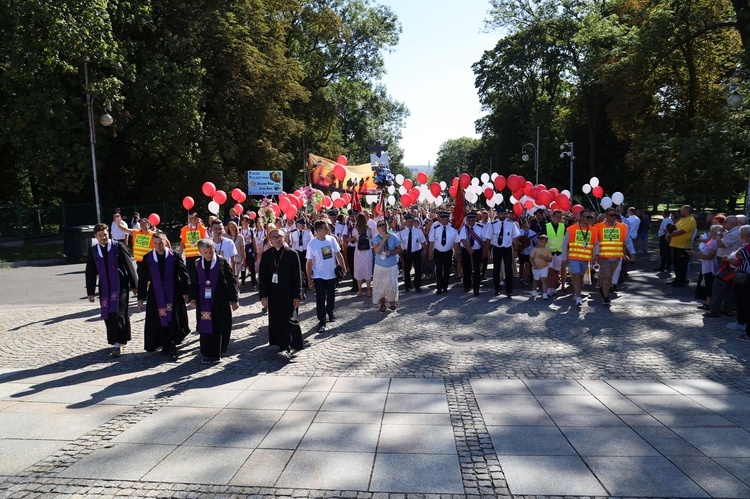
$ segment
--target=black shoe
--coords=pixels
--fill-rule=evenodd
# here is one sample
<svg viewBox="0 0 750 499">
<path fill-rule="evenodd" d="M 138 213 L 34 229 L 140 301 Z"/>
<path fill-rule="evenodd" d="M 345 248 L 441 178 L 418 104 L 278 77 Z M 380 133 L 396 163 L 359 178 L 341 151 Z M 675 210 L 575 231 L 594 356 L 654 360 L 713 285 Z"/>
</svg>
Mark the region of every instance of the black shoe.
<svg viewBox="0 0 750 499">
<path fill-rule="evenodd" d="M 435 294 L 442 294 L 442 290 L 441 289 L 437 289 L 435 292 Z"/>
<path fill-rule="evenodd" d="M 422 291 L 420 287 L 415 287 L 415 291 L 418 293 L 422 293 L 420 292 Z"/>
<path fill-rule="evenodd" d="M 410 292 L 410 288 L 405 288 L 404 291 L 406 293 Z"/>
<path fill-rule="evenodd" d="M 466 288 L 465 286 L 464 291 L 466 293 L 472 290 L 470 288 Z"/>
<path fill-rule="evenodd" d="M 175 345 L 170 350 L 170 359 L 173 361 L 177 361 L 179 357 L 178 351 Z"/>
<path fill-rule="evenodd" d="M 334 314 L 329 314 L 328 317 L 328 321 L 330 322 L 334 322 L 336 320 L 336 316 L 335 318 Z"/>
<path fill-rule="evenodd" d="M 709 312 L 702 313 L 703 317 L 710 318 L 716 318 L 721 317 L 721 314 L 708 311 Z"/>
<path fill-rule="evenodd" d="M 473 294 L 475 296 L 479 296 L 479 292 L 478 291 L 474 291 Z"/>
<path fill-rule="evenodd" d="M 607 297 L 603 297 L 602 300 L 602 305 L 608 307 L 610 306 L 610 299 Z"/>
</svg>

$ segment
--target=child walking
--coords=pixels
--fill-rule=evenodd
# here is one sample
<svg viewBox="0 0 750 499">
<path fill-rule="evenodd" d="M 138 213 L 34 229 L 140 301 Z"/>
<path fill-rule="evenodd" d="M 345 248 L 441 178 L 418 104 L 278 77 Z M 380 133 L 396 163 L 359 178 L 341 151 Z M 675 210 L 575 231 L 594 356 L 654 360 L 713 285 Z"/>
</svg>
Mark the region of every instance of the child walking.
<svg viewBox="0 0 750 499">
<path fill-rule="evenodd" d="M 537 286 L 541 283 L 542 299 L 547 300 L 549 295 L 545 292 L 547 289 L 547 278 L 549 266 L 552 261 L 552 255 L 550 250 L 546 247 L 548 239 L 547 235 L 539 235 L 536 246 L 532 251 L 529 258 L 531 262 L 533 279 L 531 297 L 534 298 L 537 296 Z"/>
</svg>

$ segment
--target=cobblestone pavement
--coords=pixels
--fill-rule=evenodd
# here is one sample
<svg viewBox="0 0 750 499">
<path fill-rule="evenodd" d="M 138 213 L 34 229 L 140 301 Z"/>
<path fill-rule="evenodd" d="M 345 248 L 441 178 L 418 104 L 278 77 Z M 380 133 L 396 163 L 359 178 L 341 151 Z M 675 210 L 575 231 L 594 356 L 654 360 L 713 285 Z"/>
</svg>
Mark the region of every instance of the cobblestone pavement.
<svg viewBox="0 0 750 499">
<path fill-rule="evenodd" d="M 654 266 L 646 260 L 632 270 L 629 284 L 608 310 L 593 292 L 580 310 L 567 294 L 550 301 L 530 300 L 527 288 L 517 287 L 514 298 L 494 297 L 487 286 L 477 298 L 464 293 L 459 282 L 448 294 L 434 295 L 434 285 L 425 286 L 423 293 L 402 294 L 397 312 L 380 313 L 372 303 L 342 290 L 337 296 L 336 320 L 325 334 L 315 333 L 314 294 L 302 304 L 300 317 L 307 346 L 288 364 L 279 363 L 267 343 L 266 322 L 255 293 L 243 293 L 228 356 L 217 366 L 205 367 L 198 360 L 196 335 L 190 335 L 177 362 L 164 362 L 162 356 L 141 351 L 143 314 L 132 314 L 134 338 L 119 359 L 110 358 L 97 308 L 82 301 L 82 265 L 51 267 L 47 269 L 0 269 L 0 281 L 19 283 L 19 292 L 4 284 L 0 289 L 0 380 L 28 384 L 28 391 L 39 394 L 50 388 L 75 384 L 82 379 L 100 378 L 103 387 L 127 386 L 126 379 L 147 378 L 154 393 L 138 403 L 121 406 L 123 411 L 17 474 L 0 477 L 0 497 L 242 497 L 249 496 L 338 497 L 405 497 L 401 494 L 352 491 L 266 488 L 91 479 L 63 478 L 60 473 L 170 402 L 216 374 L 241 378 L 263 374 L 274 376 L 380 378 L 434 378 L 443 379 L 465 491 L 452 497 L 511 495 L 469 380 L 484 379 L 571 380 L 621 380 L 708 379 L 750 396 L 749 358 L 750 343 L 736 340 L 738 332 L 724 327 L 731 319 L 705 319 L 697 310 L 691 291 L 665 287 L 664 277 L 645 270 Z M 0 413 L 13 403 L 0 386 Z M 408 494 L 412 497 L 439 497 L 431 494 Z M 100 402 L 94 392 L 88 405 Z"/>
</svg>

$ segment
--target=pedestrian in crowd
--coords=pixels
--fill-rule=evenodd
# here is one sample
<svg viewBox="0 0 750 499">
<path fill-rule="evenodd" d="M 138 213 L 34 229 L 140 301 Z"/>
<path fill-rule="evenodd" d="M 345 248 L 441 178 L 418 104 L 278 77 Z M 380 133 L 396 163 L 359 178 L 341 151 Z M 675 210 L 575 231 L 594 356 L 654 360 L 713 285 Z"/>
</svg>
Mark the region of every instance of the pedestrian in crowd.
<svg viewBox="0 0 750 499">
<path fill-rule="evenodd" d="M 139 312 L 144 310 L 143 303 L 146 299 L 144 334 L 144 349 L 148 352 L 152 352 L 161 347 L 161 354 L 168 355 L 175 362 L 178 358 L 178 346 L 190 332 L 186 305 L 188 301 L 189 287 L 190 282 L 187 269 L 180 255 L 172 251 L 169 247 L 167 236 L 161 231 L 156 231 L 153 237 L 154 249 L 144 256 L 143 263 L 138 269 L 138 298 L 137 305 Z"/>
<path fill-rule="evenodd" d="M 430 253 L 428 239 L 433 226 L 435 222 L 432 218 L 427 218 L 422 229 L 423 234 L 425 237 L 424 247 L 426 248 L 424 258 L 422 258 L 422 273 L 424 279 L 431 279 L 435 277 L 435 263 Z"/>
<path fill-rule="evenodd" d="M 551 251 L 547 247 L 548 237 L 544 234 L 540 234 L 537 239 L 537 243 L 529 256 L 532 269 L 532 286 L 531 297 L 534 298 L 537 296 L 537 285 L 539 285 L 539 290 L 543 299 L 547 301 L 548 297 L 547 289 L 549 289 L 547 281 L 549 269 L 551 265 L 553 258 Z"/>
<path fill-rule="evenodd" d="M 668 230 L 667 231 L 668 226 L 673 225 L 673 220 L 670 211 L 665 209 L 662 213 L 663 220 L 660 224 L 658 231 L 659 244 L 660 264 L 655 270 L 658 272 L 671 272 L 672 264 L 671 255 L 671 251 L 669 247 L 669 243 L 666 237 Z"/>
<path fill-rule="evenodd" d="M 297 317 L 299 304 L 302 296 L 301 285 L 301 267 L 298 253 L 285 245 L 283 232 L 278 229 L 272 229 L 269 233 L 271 248 L 263 254 L 258 278 L 259 288 L 259 297 L 263 307 L 268 310 L 269 344 L 279 347 L 278 356 L 283 361 L 290 360 L 294 351 L 303 350 L 303 344 L 301 332 Z"/>
<path fill-rule="evenodd" d="M 402 242 L 402 267 L 404 279 L 404 292 L 410 292 L 412 285 L 411 270 L 414 269 L 414 277 L 413 284 L 416 292 L 421 292 L 422 272 L 422 248 L 426 243 L 426 239 L 422 230 L 416 224 L 416 220 L 413 214 L 407 214 L 405 217 L 405 228 L 398 233 L 398 237 Z"/>
<path fill-rule="evenodd" d="M 398 267 L 399 255 L 402 251 L 401 242 L 395 232 L 389 229 L 386 221 L 378 221 L 377 226 L 378 233 L 372 238 L 372 243 L 375 254 L 375 263 L 373 277 L 373 304 L 380 304 L 380 312 L 386 312 L 385 302 L 389 301 L 389 309 L 395 310 L 399 295 L 398 288 Z"/>
<path fill-rule="evenodd" d="M 353 277 L 358 286 L 357 297 L 363 296 L 364 286 L 366 284 L 368 297 L 372 297 L 373 254 L 371 241 L 376 233 L 369 226 L 367 218 L 363 213 L 357 214 L 357 221 L 354 233 L 357 240 L 357 246 L 355 247 Z"/>
<path fill-rule="evenodd" d="M 85 276 L 88 301 L 93 303 L 98 279 L 98 285 L 101 316 L 105 323 L 107 334 L 107 342 L 114 347 L 109 355 L 115 357 L 120 357 L 122 348 L 131 340 L 131 326 L 128 314 L 129 290 L 137 291 L 137 277 L 135 268 L 123 242 L 110 240 L 107 225 L 100 223 L 94 226 L 94 236 L 97 242 L 89 250 L 85 272 Z"/>
<path fill-rule="evenodd" d="M 180 229 L 180 239 L 179 252 L 185 260 L 186 268 L 189 270 L 194 266 L 195 262 L 200 256 L 197 244 L 199 240 L 206 237 L 207 228 L 203 224 L 196 211 L 188 214 L 188 223 Z"/>
<path fill-rule="evenodd" d="M 351 273 L 352 280 L 351 287 L 351 292 L 358 293 L 360 292 L 360 287 L 353 274 L 354 270 L 354 259 L 357 246 L 357 238 L 355 234 L 356 224 L 356 218 L 358 214 L 357 210 L 349 210 L 349 217 L 345 222 L 344 236 L 343 238 L 345 242 L 341 250 L 345 252 L 345 258 L 347 263 L 347 267 Z"/>
<path fill-rule="evenodd" d="M 133 216 L 131 220 L 130 227 L 132 229 L 137 229 L 140 227 L 139 223 L 141 219 L 140 216 L 138 212 L 134 212 Z"/>
<path fill-rule="evenodd" d="M 152 228 L 148 219 L 139 219 L 139 229 L 128 229 L 127 232 L 129 233 L 132 244 L 132 255 L 136 263 L 137 270 L 139 271 L 144 257 L 147 253 L 153 250 L 154 246 L 153 236 L 155 232 Z"/>
<path fill-rule="evenodd" d="M 688 265 L 690 257 L 688 251 L 692 246 L 692 239 L 696 229 L 696 221 L 692 214 L 692 206 L 685 205 L 680 209 L 681 217 L 675 224 L 675 230 L 666 236 L 672 250 L 674 269 L 675 267 L 675 279 L 668 284 L 675 287 L 686 287 Z"/>
<path fill-rule="evenodd" d="M 311 231 L 307 227 L 307 221 L 303 218 L 299 217 L 295 223 L 295 231 L 291 232 L 288 238 L 290 247 L 297 252 L 300 261 L 303 266 L 306 264 L 306 257 L 307 247 L 313 236 Z M 305 296 L 305 291 L 308 287 L 306 275 L 303 268 L 302 277 L 303 285 L 302 300 Z"/>
<path fill-rule="evenodd" d="M 478 296 L 481 278 L 481 270 L 482 258 L 485 248 L 485 242 L 483 233 L 476 226 L 477 216 L 474 212 L 467 214 L 465 223 L 459 233 L 461 258 L 463 266 L 464 272 L 463 278 L 464 292 L 473 291 L 473 296 Z"/>
<path fill-rule="evenodd" d="M 520 269 L 520 281 L 523 286 L 528 286 L 529 276 L 531 272 L 530 255 L 536 243 L 538 233 L 531 229 L 530 221 L 527 217 L 523 217 L 519 223 L 520 233 L 519 237 L 514 242 L 515 245 L 514 249 L 517 255 Z"/>
<path fill-rule="evenodd" d="M 314 289 L 316 294 L 316 313 L 318 321 L 317 332 L 326 332 L 326 316 L 330 322 L 335 320 L 334 310 L 335 306 L 335 292 L 337 280 L 336 271 L 337 264 L 346 272 L 346 262 L 341 253 L 341 249 L 336 238 L 330 235 L 328 226 L 325 221 L 317 221 L 315 225 L 315 237 L 308 243 L 306 258 L 306 272 L 310 290 Z"/>
<path fill-rule="evenodd" d="M 598 257 L 593 254 L 594 246 L 597 242 L 597 238 L 596 229 L 590 224 L 594 219 L 592 212 L 588 210 L 582 210 L 580 214 L 580 221 L 567 229 L 563 244 L 562 259 L 569 266 L 574 294 L 575 305 L 579 308 L 582 304 L 582 294 L 583 280 L 592 259 L 598 260 Z"/>
<path fill-rule="evenodd" d="M 189 297 L 191 306 L 197 309 L 198 321 L 197 330 L 200 337 L 200 351 L 203 357 L 202 362 L 208 364 L 219 361 L 222 355 L 227 352 L 231 334 L 232 322 L 232 311 L 236 311 L 239 307 L 235 276 L 228 261 L 217 253 L 214 241 L 208 238 L 199 240 L 198 245 L 201 257 L 190 271 L 190 288 Z"/>
<path fill-rule="evenodd" d="M 436 281 L 436 294 L 447 293 L 450 275 L 454 245 L 457 235 L 456 230 L 449 224 L 450 214 L 444 211 L 439 214 L 438 223 L 433 225 L 429 235 L 430 248 L 428 257 L 434 260 Z"/>
<path fill-rule="evenodd" d="M 211 231 L 216 253 L 227 261 L 234 274 L 234 268 L 235 258 L 238 254 L 237 248 L 232 240 L 225 236 L 224 226 L 220 219 L 216 218 L 210 224 Z"/>
<path fill-rule="evenodd" d="M 636 210 L 636 215 L 640 221 L 637 231 L 637 244 L 636 249 L 638 254 L 648 254 L 648 242 L 650 231 L 651 217 L 648 211 L 644 210 Z"/>
<path fill-rule="evenodd" d="M 240 273 L 241 279 L 241 286 L 245 286 L 248 270 L 250 275 L 251 291 L 255 291 L 257 285 L 257 281 L 255 269 L 256 247 L 254 221 L 247 215 L 243 215 L 241 218 L 240 236 L 242 237 L 245 251 L 244 265 Z"/>
<path fill-rule="evenodd" d="M 128 245 L 129 228 L 126 222 L 122 218 L 119 208 L 116 208 L 113 217 L 113 221 L 111 225 L 111 231 L 110 229 L 111 238 L 117 242 L 121 243 L 127 247 Z"/>
<path fill-rule="evenodd" d="M 718 248 L 717 241 L 720 236 L 724 231 L 722 225 L 714 225 L 710 227 L 708 240 L 700 244 L 699 251 L 689 250 L 690 256 L 697 258 L 701 261 L 701 274 L 704 282 L 705 298 L 705 303 L 698 307 L 700 310 L 710 310 L 711 304 L 712 288 L 715 274 L 718 270 L 719 262 L 717 255 Z"/>
<path fill-rule="evenodd" d="M 232 257 L 230 261 L 235 277 L 241 276 L 243 269 L 245 268 L 246 262 L 245 239 L 241 236 L 239 228 L 235 222 L 231 221 L 226 227 L 226 238 L 232 241 L 236 250 L 236 254 Z M 239 291 L 239 281 L 238 283 L 238 293 Z"/>
<path fill-rule="evenodd" d="M 602 295 L 602 305 L 609 307 L 611 303 L 610 298 L 610 291 L 613 283 L 613 279 L 619 265 L 621 265 L 626 252 L 626 241 L 628 237 L 628 226 L 616 220 L 616 211 L 612 208 L 608 208 L 605 213 L 605 220 L 595 225 L 596 237 L 598 244 L 595 248 L 595 255 L 598 255 L 599 271 L 599 285 Z"/>
<path fill-rule="evenodd" d="M 493 270 L 493 279 L 494 291 L 496 296 L 501 293 L 503 284 L 505 287 L 505 293 L 508 298 L 512 297 L 513 289 L 513 277 L 514 273 L 513 268 L 514 264 L 513 255 L 513 244 L 516 238 L 520 237 L 520 230 L 517 224 L 511 220 L 507 219 L 507 211 L 504 206 L 500 206 L 497 210 L 497 220 L 493 221 L 488 227 L 485 227 L 485 239 L 487 247 L 487 251 L 492 251 Z M 501 273 L 504 273 L 504 279 L 501 278 Z"/>
</svg>

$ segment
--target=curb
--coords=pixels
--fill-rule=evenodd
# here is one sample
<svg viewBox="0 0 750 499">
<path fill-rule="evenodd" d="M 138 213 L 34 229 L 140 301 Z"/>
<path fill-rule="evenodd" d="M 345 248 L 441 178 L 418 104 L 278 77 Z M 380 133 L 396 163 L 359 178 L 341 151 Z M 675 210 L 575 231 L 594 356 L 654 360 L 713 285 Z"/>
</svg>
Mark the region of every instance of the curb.
<svg viewBox="0 0 750 499">
<path fill-rule="evenodd" d="M 8 262 L 0 262 L 0 269 L 16 268 L 25 267 L 42 267 L 60 265 L 68 263 L 65 258 L 56 258 L 52 259 L 47 259 L 26 261 Z"/>
</svg>

